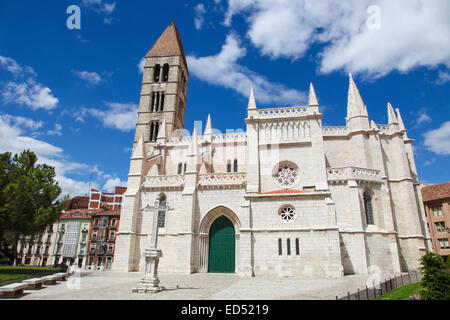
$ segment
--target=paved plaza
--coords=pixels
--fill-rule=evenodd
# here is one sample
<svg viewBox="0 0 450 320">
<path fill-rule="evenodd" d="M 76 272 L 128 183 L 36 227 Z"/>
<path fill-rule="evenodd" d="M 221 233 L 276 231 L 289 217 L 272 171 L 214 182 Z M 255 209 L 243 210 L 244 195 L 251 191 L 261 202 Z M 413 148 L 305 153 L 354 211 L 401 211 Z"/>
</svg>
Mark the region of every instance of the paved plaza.
<svg viewBox="0 0 450 320">
<path fill-rule="evenodd" d="M 68 281 L 59 283 L 53 286 L 46 286 L 39 290 L 26 290 L 24 296 L 17 299 L 22 300 L 94 300 L 98 299 L 111 300 L 201 300 L 205 299 L 216 300 L 261 300 L 265 299 L 274 300 L 282 299 L 287 300 L 333 299 L 337 296 L 347 295 L 347 291 L 354 292 L 359 288 L 365 288 L 368 278 L 373 276 L 352 275 L 337 279 L 319 278 L 315 279 L 284 277 L 280 278 L 274 277 L 243 277 L 233 274 L 200 273 L 192 274 L 160 274 L 161 285 L 167 289 L 157 294 L 147 293 L 132 293 L 131 289 L 136 286 L 143 276 L 142 272 L 123 273 L 119 272 L 83 271 L 71 276 Z M 392 275 L 387 274 L 379 276 L 382 281 Z"/>
</svg>

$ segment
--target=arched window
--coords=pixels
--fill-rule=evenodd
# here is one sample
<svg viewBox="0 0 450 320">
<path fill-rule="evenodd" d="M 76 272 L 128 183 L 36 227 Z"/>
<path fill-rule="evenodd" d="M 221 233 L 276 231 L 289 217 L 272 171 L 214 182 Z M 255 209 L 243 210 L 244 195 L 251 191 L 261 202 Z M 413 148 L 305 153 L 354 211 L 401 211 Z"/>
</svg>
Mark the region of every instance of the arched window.
<svg viewBox="0 0 450 320">
<path fill-rule="evenodd" d="M 185 161 L 184 166 L 183 172 L 186 172 L 186 163 Z"/>
<path fill-rule="evenodd" d="M 180 176 L 183 172 L 182 173 L 183 168 L 183 164 L 180 162 L 178 165 L 178 173 Z"/>
<path fill-rule="evenodd" d="M 235 159 L 233 165 L 233 170 L 234 172 L 238 172 L 238 161 L 239 160 Z"/>
<path fill-rule="evenodd" d="M 287 255 L 289 255 L 290 257 L 291 253 L 291 249 L 290 240 L 288 237 L 287 242 Z"/>
<path fill-rule="evenodd" d="M 149 140 L 152 141 L 153 141 L 154 124 L 154 122 L 151 122 L 150 125 L 150 135 Z"/>
<path fill-rule="evenodd" d="M 161 101 L 159 111 L 163 111 L 164 105 L 164 101 L 165 97 L 164 93 L 161 93 Z"/>
<path fill-rule="evenodd" d="M 158 136 L 159 126 L 159 122 L 156 122 L 155 125 L 155 129 L 154 140 L 155 142 Z"/>
<path fill-rule="evenodd" d="M 159 92 L 158 92 L 157 91 L 156 95 L 155 110 L 156 112 L 159 111 L 160 94 Z"/>
<path fill-rule="evenodd" d="M 157 63 L 154 67 L 154 82 L 159 82 L 160 72 L 160 65 L 158 64 Z"/>
<path fill-rule="evenodd" d="M 228 160 L 227 163 L 227 172 L 231 172 L 231 160 Z"/>
<path fill-rule="evenodd" d="M 163 82 L 167 82 L 168 81 L 169 71 L 169 66 L 166 62 L 166 64 L 164 64 L 163 69 L 163 75 L 162 80 Z"/>
<path fill-rule="evenodd" d="M 151 99 L 151 112 L 155 111 L 154 110 L 155 104 L 155 92 L 152 92 Z"/>
<path fill-rule="evenodd" d="M 278 240 L 278 253 L 280 257 L 282 254 L 282 240 L 280 237 Z"/>
<path fill-rule="evenodd" d="M 365 191 L 363 195 L 365 210 L 366 218 L 367 225 L 374 224 L 373 208 L 372 203 L 372 195 L 369 191 Z"/>
<path fill-rule="evenodd" d="M 299 244 L 299 239 L 297 238 L 295 239 L 296 251 L 296 255 L 300 255 Z"/>
<path fill-rule="evenodd" d="M 159 205 L 162 206 L 166 206 L 167 199 L 165 195 L 166 194 L 161 194 L 159 198 Z"/>
</svg>

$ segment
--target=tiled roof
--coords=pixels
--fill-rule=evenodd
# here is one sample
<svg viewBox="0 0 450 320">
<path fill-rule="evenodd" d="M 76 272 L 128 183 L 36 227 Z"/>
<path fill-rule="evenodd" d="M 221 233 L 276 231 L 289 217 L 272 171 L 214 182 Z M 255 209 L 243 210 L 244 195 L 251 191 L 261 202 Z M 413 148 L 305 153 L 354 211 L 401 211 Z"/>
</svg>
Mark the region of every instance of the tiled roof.
<svg viewBox="0 0 450 320">
<path fill-rule="evenodd" d="M 261 193 L 258 194 L 284 194 L 299 193 L 303 193 L 314 192 L 310 190 L 306 190 L 290 189 L 280 189 L 282 190 L 277 190 Z"/>
<path fill-rule="evenodd" d="M 172 56 L 181 55 L 185 63 L 186 67 L 187 67 L 184 51 L 180 36 L 176 27 L 174 23 L 171 23 L 165 30 L 151 48 L 146 55 L 146 57 Z"/>
<path fill-rule="evenodd" d="M 64 205 L 63 210 L 68 211 L 66 210 L 77 209 L 87 209 L 89 205 L 89 197 L 85 196 L 77 196 L 73 198 L 68 200 Z M 76 203 L 78 203 L 77 206 L 76 208 Z"/>
<path fill-rule="evenodd" d="M 448 198 L 450 197 L 450 182 L 439 184 L 424 187 L 421 189 L 423 202 L 424 201 L 430 201 L 439 199 Z"/>
<path fill-rule="evenodd" d="M 85 218 L 89 219 L 91 215 L 95 214 L 99 212 L 103 211 L 103 209 L 71 209 L 73 210 L 63 211 L 64 212 L 60 215 L 60 219 L 87 219 Z M 82 214 L 82 216 L 79 216 L 73 217 L 74 214 Z"/>
</svg>

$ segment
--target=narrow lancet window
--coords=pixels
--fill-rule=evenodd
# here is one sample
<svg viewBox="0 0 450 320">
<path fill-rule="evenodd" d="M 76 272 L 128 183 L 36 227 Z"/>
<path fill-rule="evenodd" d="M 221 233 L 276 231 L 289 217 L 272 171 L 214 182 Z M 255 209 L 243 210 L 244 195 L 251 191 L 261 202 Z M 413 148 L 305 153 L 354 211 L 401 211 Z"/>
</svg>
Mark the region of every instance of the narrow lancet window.
<svg viewBox="0 0 450 320">
<path fill-rule="evenodd" d="M 234 172 L 238 172 L 238 160 L 236 159 L 235 158 L 233 166 L 233 170 Z"/>
<path fill-rule="evenodd" d="M 168 81 L 169 71 L 169 66 L 166 62 L 166 64 L 164 64 L 163 69 L 163 76 L 162 80 L 163 82 L 167 82 Z"/>
<path fill-rule="evenodd" d="M 160 72 L 160 65 L 158 64 L 157 63 L 154 67 L 154 82 L 159 82 Z"/>
<path fill-rule="evenodd" d="M 366 221 L 368 225 L 374 224 L 373 208 L 372 203 L 372 196 L 370 192 L 366 191 L 365 191 L 363 195 L 364 201 L 365 211 L 366 217 Z"/>
</svg>

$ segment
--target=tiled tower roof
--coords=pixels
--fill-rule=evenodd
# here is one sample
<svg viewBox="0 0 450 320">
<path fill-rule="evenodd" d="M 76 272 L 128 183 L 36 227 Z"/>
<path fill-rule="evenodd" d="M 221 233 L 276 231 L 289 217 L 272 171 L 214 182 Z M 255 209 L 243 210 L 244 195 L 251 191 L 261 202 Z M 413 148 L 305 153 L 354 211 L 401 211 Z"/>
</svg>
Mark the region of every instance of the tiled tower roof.
<svg viewBox="0 0 450 320">
<path fill-rule="evenodd" d="M 146 55 L 146 57 L 174 56 L 181 55 L 187 67 L 187 65 L 183 47 L 179 33 L 173 21 L 165 30 L 151 48 Z"/>
</svg>

